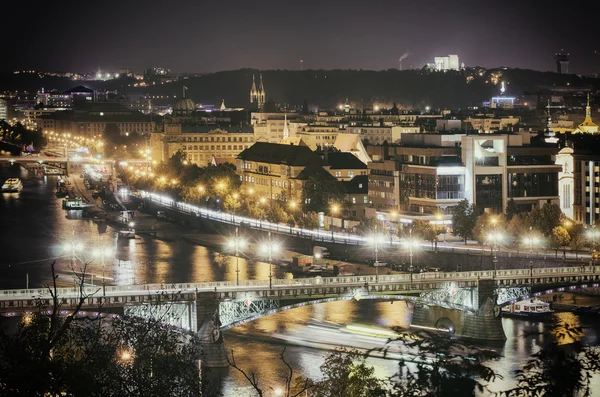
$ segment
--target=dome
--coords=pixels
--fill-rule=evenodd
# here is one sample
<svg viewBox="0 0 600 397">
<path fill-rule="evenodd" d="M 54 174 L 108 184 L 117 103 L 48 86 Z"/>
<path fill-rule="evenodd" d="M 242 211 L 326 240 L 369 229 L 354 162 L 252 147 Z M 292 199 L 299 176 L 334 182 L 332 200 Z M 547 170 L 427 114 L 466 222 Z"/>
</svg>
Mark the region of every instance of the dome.
<svg viewBox="0 0 600 397">
<path fill-rule="evenodd" d="M 195 102 L 192 100 L 188 98 L 179 98 L 175 103 L 173 107 L 173 113 L 190 113 L 194 111 L 195 111 Z"/>
</svg>

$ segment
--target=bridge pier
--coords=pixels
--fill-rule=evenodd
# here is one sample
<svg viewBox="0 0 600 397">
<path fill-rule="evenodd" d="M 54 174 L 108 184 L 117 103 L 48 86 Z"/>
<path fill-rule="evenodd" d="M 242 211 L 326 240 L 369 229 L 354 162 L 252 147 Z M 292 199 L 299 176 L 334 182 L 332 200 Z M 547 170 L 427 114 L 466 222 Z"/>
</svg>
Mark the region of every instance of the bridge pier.
<svg viewBox="0 0 600 397">
<path fill-rule="evenodd" d="M 476 340 L 499 341 L 504 341 L 506 338 L 502 325 L 500 313 L 500 308 L 496 305 L 494 293 L 495 284 L 494 280 L 479 280 L 473 302 L 477 309 L 474 313 L 455 309 L 450 309 L 438 306 L 429 306 L 415 305 L 413 311 L 413 316 L 411 325 L 436 328 L 447 328 L 452 327 L 455 335 Z"/>
<path fill-rule="evenodd" d="M 203 292 L 201 293 L 196 293 L 196 299 L 193 310 L 193 317 L 195 314 L 195 323 L 197 332 L 200 338 L 203 352 L 203 366 L 210 368 L 223 368 L 228 366 L 226 353 L 223 335 L 220 329 L 221 323 L 219 309 L 219 301 L 213 292 Z"/>
</svg>

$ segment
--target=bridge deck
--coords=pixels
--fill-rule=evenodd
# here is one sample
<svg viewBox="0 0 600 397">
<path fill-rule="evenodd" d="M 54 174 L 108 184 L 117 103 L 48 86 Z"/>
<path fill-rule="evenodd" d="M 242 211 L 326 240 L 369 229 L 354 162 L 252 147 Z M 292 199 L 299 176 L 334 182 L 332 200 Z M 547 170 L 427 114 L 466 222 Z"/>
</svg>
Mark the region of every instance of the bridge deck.
<svg viewBox="0 0 600 397">
<path fill-rule="evenodd" d="M 347 294 L 354 288 L 368 288 L 371 293 L 394 295 L 428 291 L 451 286 L 462 287 L 474 287 L 481 279 L 495 279 L 498 286 L 524 284 L 548 285 L 559 283 L 598 282 L 600 275 L 596 268 L 565 267 L 555 268 L 500 270 L 494 275 L 494 271 L 462 272 L 444 272 L 374 276 L 322 277 L 299 279 L 273 279 L 271 289 L 268 280 L 244 280 L 238 285 L 234 282 L 217 282 L 166 284 L 155 284 L 120 286 L 100 286 L 86 287 L 82 290 L 88 297 L 85 305 L 90 306 L 106 303 L 121 305 L 131 303 L 135 304 L 154 301 L 158 299 L 183 300 L 193 300 L 197 292 L 216 292 L 218 299 L 241 299 L 250 294 L 258 299 L 296 299 L 303 296 L 327 296 Z M 0 290 L 0 310 L 5 311 L 17 308 L 34 308 L 37 298 L 50 303 L 51 296 L 48 289 L 41 289 L 22 289 Z M 79 295 L 79 288 L 59 288 L 57 294 L 68 305 L 76 302 Z"/>
</svg>

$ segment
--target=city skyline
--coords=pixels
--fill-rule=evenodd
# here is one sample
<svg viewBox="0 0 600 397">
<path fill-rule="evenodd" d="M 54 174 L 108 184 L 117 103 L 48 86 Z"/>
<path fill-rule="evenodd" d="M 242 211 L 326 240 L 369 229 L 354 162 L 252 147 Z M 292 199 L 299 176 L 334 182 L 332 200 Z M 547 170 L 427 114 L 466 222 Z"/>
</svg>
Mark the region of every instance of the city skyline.
<svg viewBox="0 0 600 397">
<path fill-rule="evenodd" d="M 200 3 L 183 0 L 166 4 L 154 2 L 143 8 L 135 4 L 124 4 L 108 1 L 101 6 L 68 2 L 60 8 L 52 4 L 38 3 L 32 12 L 29 5 L 10 4 L 9 15 L 25 16 L 26 27 L 15 34 L 15 28 L 5 23 L 0 30 L 8 39 L 7 50 L 12 56 L 3 63 L 2 70 L 31 69 L 58 71 L 90 72 L 97 69 L 112 70 L 131 68 L 138 70 L 154 66 L 170 68 L 175 72 L 211 72 L 244 68 L 271 69 L 301 69 L 315 69 L 360 69 L 377 70 L 398 68 L 398 58 L 406 53 L 411 54 L 402 61 L 403 68 L 420 68 L 437 56 L 456 54 L 466 66 L 499 67 L 503 66 L 548 71 L 555 71 L 554 53 L 564 51 L 571 55 L 569 72 L 577 74 L 598 73 L 600 58 L 595 52 L 591 25 L 577 24 L 577 29 L 556 29 L 574 21 L 586 12 L 586 3 L 582 1 L 571 2 L 568 8 L 536 1 L 505 1 L 491 5 L 472 1 L 384 2 L 366 7 L 358 2 L 320 4 L 310 1 L 282 6 L 278 2 L 264 1 L 257 6 L 231 0 L 225 10 L 215 3 Z"/>
</svg>

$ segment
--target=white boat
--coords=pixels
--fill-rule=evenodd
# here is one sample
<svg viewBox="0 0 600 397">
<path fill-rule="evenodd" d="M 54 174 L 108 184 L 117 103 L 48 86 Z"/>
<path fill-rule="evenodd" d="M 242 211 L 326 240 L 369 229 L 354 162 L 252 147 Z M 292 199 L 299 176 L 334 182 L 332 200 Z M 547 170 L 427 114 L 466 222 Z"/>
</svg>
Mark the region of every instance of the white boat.
<svg viewBox="0 0 600 397">
<path fill-rule="evenodd" d="M 23 185 L 21 180 L 18 178 L 8 178 L 4 183 L 2 186 L 2 192 L 9 192 L 7 193 L 19 192 L 23 189 Z"/>
<path fill-rule="evenodd" d="M 537 318 L 543 318 L 550 315 L 554 312 L 550 307 L 549 303 L 536 299 L 529 299 L 508 305 L 502 308 L 502 312 L 503 316 L 514 317 Z"/>
<path fill-rule="evenodd" d="M 79 197 L 71 197 L 67 196 L 63 201 L 62 205 L 63 209 L 70 210 L 78 210 L 82 209 L 88 205 L 83 204 L 83 199 Z"/>
<path fill-rule="evenodd" d="M 130 239 L 135 238 L 135 229 L 131 228 L 127 229 L 121 230 L 118 232 L 118 238 L 121 239 Z"/>
</svg>

